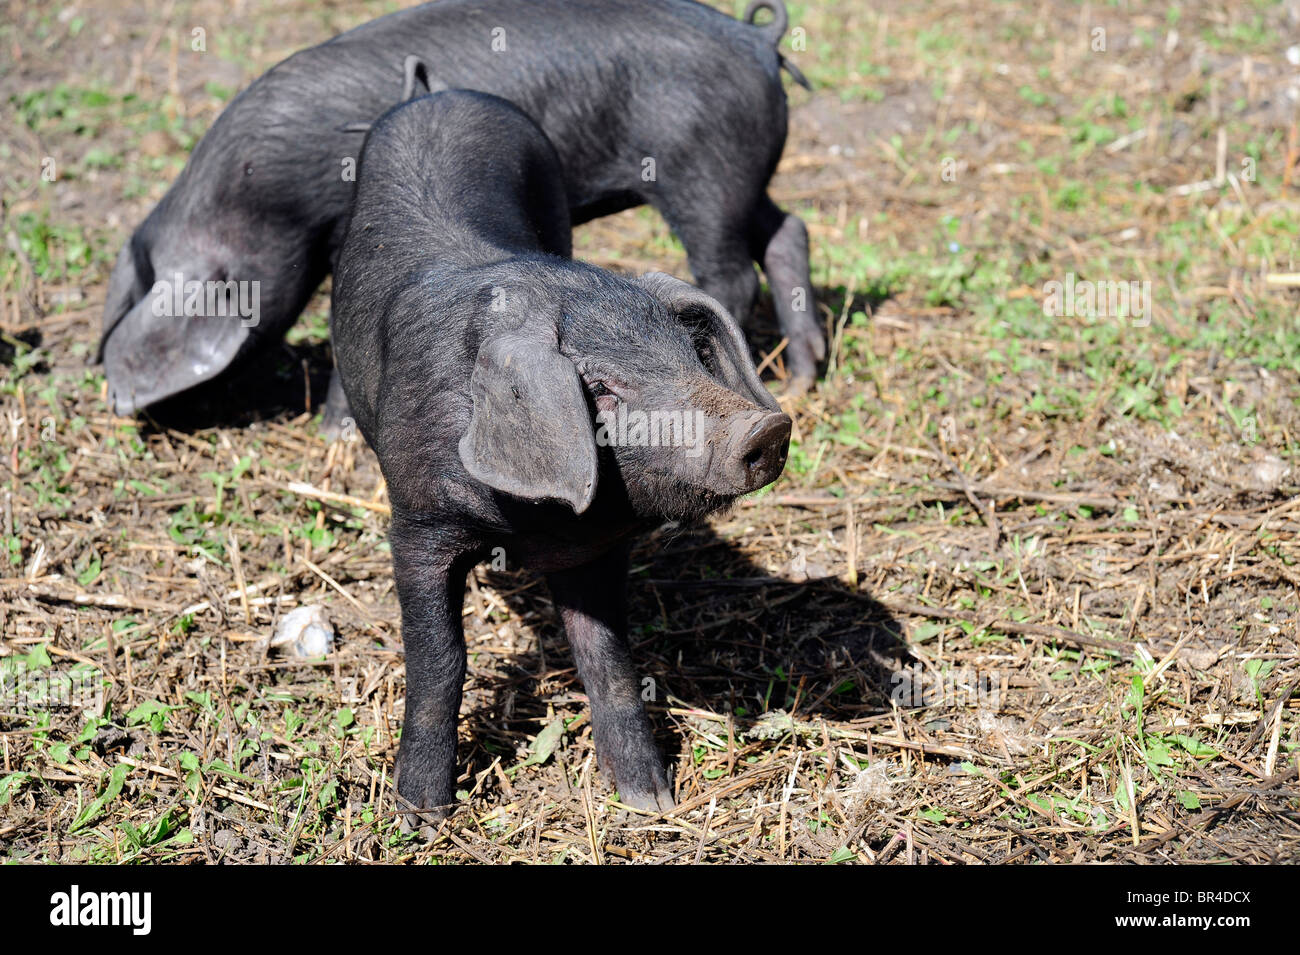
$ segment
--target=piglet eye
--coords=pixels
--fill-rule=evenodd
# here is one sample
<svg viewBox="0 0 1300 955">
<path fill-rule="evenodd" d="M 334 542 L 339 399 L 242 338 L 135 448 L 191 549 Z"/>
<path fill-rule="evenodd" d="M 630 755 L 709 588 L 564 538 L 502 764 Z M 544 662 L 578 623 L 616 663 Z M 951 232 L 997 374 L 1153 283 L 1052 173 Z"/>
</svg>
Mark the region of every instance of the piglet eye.
<svg viewBox="0 0 1300 955">
<path fill-rule="evenodd" d="M 611 410 L 620 400 L 619 386 L 616 381 L 612 386 L 608 380 L 590 375 L 583 378 L 592 398 L 601 410 Z"/>
</svg>

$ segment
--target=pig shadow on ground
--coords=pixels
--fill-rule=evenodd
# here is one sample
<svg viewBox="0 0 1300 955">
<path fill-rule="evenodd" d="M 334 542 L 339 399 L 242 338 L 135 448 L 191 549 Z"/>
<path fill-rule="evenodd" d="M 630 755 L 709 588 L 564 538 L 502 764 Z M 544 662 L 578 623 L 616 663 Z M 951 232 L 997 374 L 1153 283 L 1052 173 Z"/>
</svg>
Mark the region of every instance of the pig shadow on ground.
<svg viewBox="0 0 1300 955">
<path fill-rule="evenodd" d="M 737 713 L 736 731 L 745 731 L 762 712 L 782 709 L 802 719 L 852 720 L 888 710 L 895 669 L 908 664 L 903 624 L 874 598 L 834 577 L 821 576 L 813 560 L 808 560 L 809 579 L 791 573 L 789 556 L 779 555 L 776 573 L 758 565 L 709 526 L 659 530 L 641 541 L 633 552 L 629 589 L 629 636 L 639 677 L 654 693 L 647 705 L 659 747 L 671 767 L 681 756 L 682 738 L 668 707 L 695 708 L 719 714 Z M 485 630 L 473 617 L 466 617 L 471 663 L 462 720 L 460 768 L 476 776 L 499 757 L 506 767 L 516 762 L 520 741 L 545 725 L 549 705 L 568 716 L 585 710 L 585 697 L 565 635 L 544 585 L 528 572 L 492 571 L 486 563 L 477 569 L 478 579 L 502 595 L 525 638 L 524 648 L 504 656 L 496 654 L 483 666 L 475 662 L 473 633 Z"/>
<path fill-rule="evenodd" d="M 217 377 L 179 395 L 152 406 L 140 414 L 142 419 L 164 430 L 169 428 L 187 432 L 220 426 L 242 426 L 287 415 L 291 417 L 308 411 L 315 415 L 324 403 L 333 366 L 332 353 L 329 343 L 312 341 L 293 344 L 282 342 L 276 347 L 256 352 Z"/>
<path fill-rule="evenodd" d="M 8 367 L 14 365 L 19 357 L 23 356 L 40 347 L 43 341 L 43 336 L 39 328 L 31 327 L 10 332 L 0 332 L 0 367 Z M 31 370 L 38 372 L 48 371 L 48 367 L 43 359 L 38 359 Z"/>
</svg>

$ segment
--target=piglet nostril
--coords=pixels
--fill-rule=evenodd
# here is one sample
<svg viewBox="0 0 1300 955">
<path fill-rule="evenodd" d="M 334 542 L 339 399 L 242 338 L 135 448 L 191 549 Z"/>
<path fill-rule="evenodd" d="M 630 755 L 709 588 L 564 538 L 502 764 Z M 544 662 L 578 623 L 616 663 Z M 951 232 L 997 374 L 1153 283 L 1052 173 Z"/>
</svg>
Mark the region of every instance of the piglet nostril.
<svg viewBox="0 0 1300 955">
<path fill-rule="evenodd" d="M 746 490 L 753 490 L 773 481 L 779 474 L 787 457 L 791 426 L 791 419 L 783 414 L 774 413 L 765 415 L 754 425 L 741 444 L 738 457 L 744 468 Z"/>
</svg>

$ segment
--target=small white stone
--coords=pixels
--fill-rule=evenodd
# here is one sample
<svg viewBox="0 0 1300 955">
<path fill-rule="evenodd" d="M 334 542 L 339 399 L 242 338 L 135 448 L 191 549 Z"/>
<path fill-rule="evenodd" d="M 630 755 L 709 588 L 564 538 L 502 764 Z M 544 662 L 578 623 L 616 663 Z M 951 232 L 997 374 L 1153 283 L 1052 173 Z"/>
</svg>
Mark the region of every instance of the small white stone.
<svg viewBox="0 0 1300 955">
<path fill-rule="evenodd" d="M 293 656 L 304 658 L 317 658 L 330 653 L 334 638 L 334 630 L 322 606 L 315 605 L 297 608 L 282 618 L 270 642 L 271 648 L 283 650 Z"/>
<path fill-rule="evenodd" d="M 1273 455 L 1267 455 L 1254 466 L 1253 476 L 1258 485 L 1267 489 L 1275 489 L 1286 475 L 1288 470 L 1284 463 L 1277 457 Z"/>
</svg>

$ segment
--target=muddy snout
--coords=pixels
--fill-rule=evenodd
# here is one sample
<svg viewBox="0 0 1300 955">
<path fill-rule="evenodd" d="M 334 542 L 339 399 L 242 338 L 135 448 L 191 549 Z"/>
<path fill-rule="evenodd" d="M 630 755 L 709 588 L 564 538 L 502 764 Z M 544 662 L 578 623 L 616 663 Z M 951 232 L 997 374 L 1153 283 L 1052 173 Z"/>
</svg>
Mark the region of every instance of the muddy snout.
<svg viewBox="0 0 1300 955">
<path fill-rule="evenodd" d="M 783 413 L 754 412 L 732 416 L 724 425 L 725 443 L 713 460 L 717 478 L 731 493 L 748 493 L 772 483 L 781 474 L 787 458 L 792 424 L 791 419 Z"/>
</svg>

